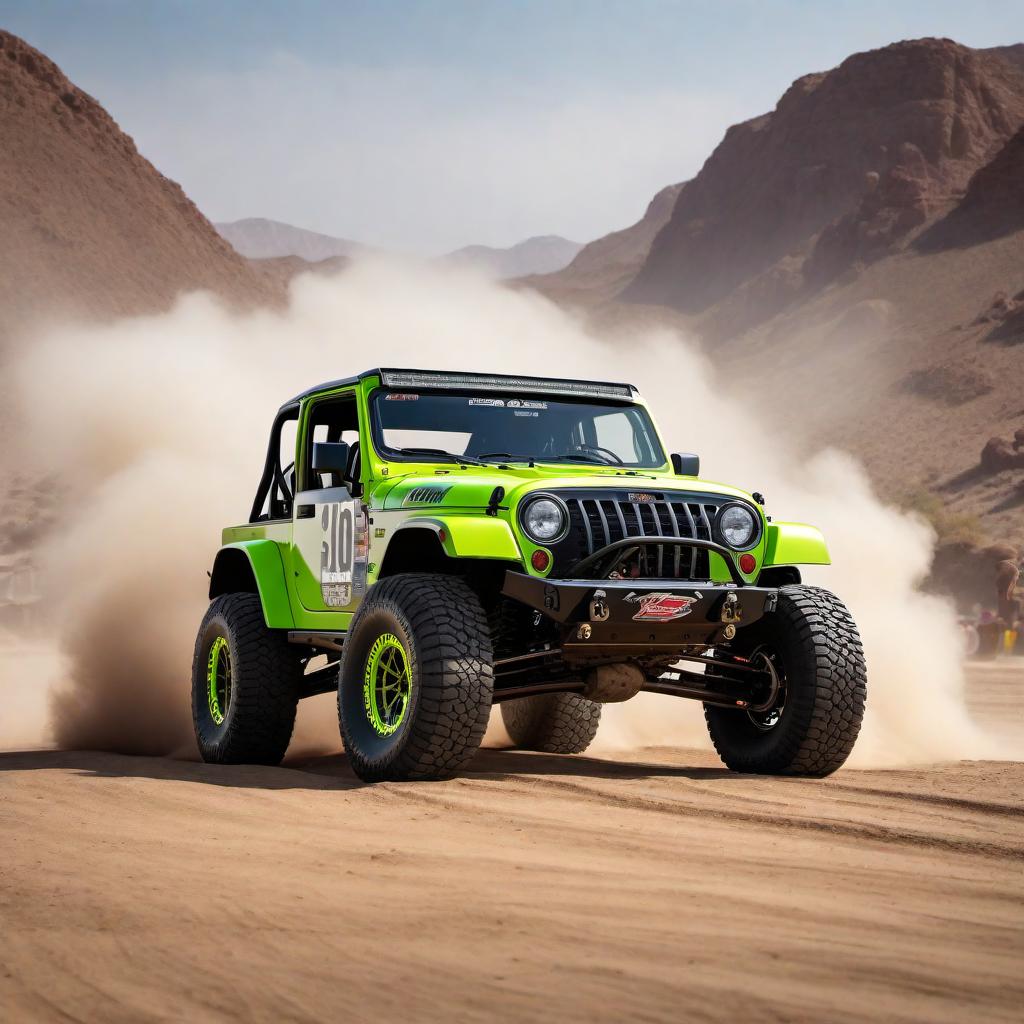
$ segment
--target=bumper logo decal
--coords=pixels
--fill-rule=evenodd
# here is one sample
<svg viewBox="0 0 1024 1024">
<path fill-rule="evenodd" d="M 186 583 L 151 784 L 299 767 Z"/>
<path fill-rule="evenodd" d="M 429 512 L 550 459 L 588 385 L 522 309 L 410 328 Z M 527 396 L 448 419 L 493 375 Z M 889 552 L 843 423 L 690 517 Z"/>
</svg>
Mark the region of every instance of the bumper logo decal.
<svg viewBox="0 0 1024 1024">
<path fill-rule="evenodd" d="M 627 603 L 638 604 L 640 609 L 632 616 L 634 621 L 670 621 L 689 615 L 700 596 L 683 596 L 665 592 L 645 593 L 639 594 L 632 592 L 624 598 Z"/>
</svg>

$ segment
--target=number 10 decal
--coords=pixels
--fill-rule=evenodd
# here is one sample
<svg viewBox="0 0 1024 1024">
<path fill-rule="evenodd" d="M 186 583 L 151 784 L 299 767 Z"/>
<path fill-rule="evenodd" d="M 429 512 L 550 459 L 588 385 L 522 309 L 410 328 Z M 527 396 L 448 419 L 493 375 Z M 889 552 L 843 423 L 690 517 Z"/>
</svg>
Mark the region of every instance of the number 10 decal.
<svg viewBox="0 0 1024 1024">
<path fill-rule="evenodd" d="M 320 519 L 322 534 L 320 572 L 322 597 L 326 606 L 336 608 L 345 607 L 353 601 L 353 589 L 360 593 L 365 587 L 367 517 L 356 501 L 328 503 L 320 507 Z"/>
</svg>

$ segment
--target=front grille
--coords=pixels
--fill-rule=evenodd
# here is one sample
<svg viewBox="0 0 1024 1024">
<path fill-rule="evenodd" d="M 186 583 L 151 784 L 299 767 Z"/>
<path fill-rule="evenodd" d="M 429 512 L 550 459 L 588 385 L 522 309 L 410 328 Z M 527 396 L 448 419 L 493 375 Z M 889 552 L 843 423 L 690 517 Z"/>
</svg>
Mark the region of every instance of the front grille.
<svg viewBox="0 0 1024 1024">
<path fill-rule="evenodd" d="M 702 495 L 644 495 L 654 500 L 632 502 L 624 492 L 562 492 L 557 494 L 569 507 L 570 525 L 567 536 L 553 548 L 555 574 L 569 571 L 578 561 L 610 543 L 630 537 L 670 537 L 712 540 L 712 523 L 722 500 Z M 631 561 L 638 578 L 667 578 L 693 580 L 710 579 L 708 550 L 666 544 L 641 547 Z"/>
</svg>

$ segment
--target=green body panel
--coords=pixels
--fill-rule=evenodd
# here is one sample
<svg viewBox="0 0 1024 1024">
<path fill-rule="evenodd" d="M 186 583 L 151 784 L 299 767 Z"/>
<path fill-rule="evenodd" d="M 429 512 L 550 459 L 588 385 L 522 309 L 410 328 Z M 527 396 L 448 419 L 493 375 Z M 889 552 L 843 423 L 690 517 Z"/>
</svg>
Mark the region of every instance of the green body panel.
<svg viewBox="0 0 1024 1024">
<path fill-rule="evenodd" d="M 481 507 L 475 513 L 439 515 L 423 514 L 406 518 L 394 531 L 429 528 L 438 536 L 446 555 L 453 558 L 485 558 L 509 561 L 520 561 L 522 556 L 511 528 L 506 520 L 486 515 Z"/>
<path fill-rule="evenodd" d="M 816 528 L 807 524 L 787 522 L 768 523 L 766 534 L 767 543 L 764 558 L 764 566 L 812 564 L 831 564 L 828 548 L 821 532 Z"/>
<path fill-rule="evenodd" d="M 758 511 L 764 528 L 760 542 L 751 552 L 757 562 L 754 571 L 743 576 L 752 583 L 765 565 L 829 564 L 827 547 L 819 530 L 801 523 L 770 523 L 748 492 L 719 483 L 674 474 L 669 465 L 652 470 L 626 470 L 608 466 L 511 463 L 506 466 L 462 466 L 447 462 L 396 462 L 383 459 L 374 448 L 369 425 L 369 398 L 380 385 L 379 376 L 370 373 L 357 381 L 327 387 L 300 398 L 295 461 L 300 473 L 299 490 L 309 485 L 302 476 L 312 406 L 323 399 L 352 393 L 358 408 L 363 495 L 351 503 L 365 512 L 366 586 L 375 582 L 393 539 L 409 530 L 429 529 L 439 538 L 447 557 L 519 562 L 529 574 L 545 576 L 532 568 L 530 557 L 539 548 L 520 529 L 517 512 L 521 502 L 536 491 L 602 487 L 711 495 L 741 500 Z M 257 582 L 268 627 L 333 631 L 347 628 L 361 596 L 356 586 L 344 610 L 317 602 L 323 568 L 319 546 L 297 541 L 298 521 L 255 522 L 223 530 L 223 545 L 245 551 Z M 712 580 L 722 583 L 732 580 L 723 558 L 712 551 L 709 561 Z M 444 489 L 441 498 L 422 502 L 416 492 L 427 484 Z M 505 492 L 498 508 L 488 511 L 491 496 L 499 486 Z M 309 518 L 301 525 L 308 530 Z"/>
<path fill-rule="evenodd" d="M 266 623 L 271 628 L 295 628 L 294 619 L 280 546 L 272 539 L 248 539 L 225 544 L 222 550 L 233 549 L 242 551 L 247 557 L 257 584 Z"/>
</svg>

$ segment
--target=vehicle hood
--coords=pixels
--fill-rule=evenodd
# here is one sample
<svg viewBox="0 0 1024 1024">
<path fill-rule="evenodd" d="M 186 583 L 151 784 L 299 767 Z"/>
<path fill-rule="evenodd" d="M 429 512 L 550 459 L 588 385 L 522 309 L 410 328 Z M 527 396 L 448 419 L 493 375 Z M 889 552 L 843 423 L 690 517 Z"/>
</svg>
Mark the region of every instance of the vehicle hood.
<svg viewBox="0 0 1024 1024">
<path fill-rule="evenodd" d="M 383 510 L 441 508 L 456 510 L 478 510 L 486 507 L 495 489 L 501 487 L 505 492 L 500 504 L 511 509 L 531 492 L 574 489 L 588 490 L 601 489 L 631 491 L 713 494 L 750 500 L 749 493 L 720 483 L 662 472 L 604 469 L 585 467 L 580 470 L 539 466 L 532 467 L 488 468 L 454 467 L 450 470 L 414 473 L 391 480 L 375 490 L 372 506 Z"/>
</svg>

